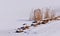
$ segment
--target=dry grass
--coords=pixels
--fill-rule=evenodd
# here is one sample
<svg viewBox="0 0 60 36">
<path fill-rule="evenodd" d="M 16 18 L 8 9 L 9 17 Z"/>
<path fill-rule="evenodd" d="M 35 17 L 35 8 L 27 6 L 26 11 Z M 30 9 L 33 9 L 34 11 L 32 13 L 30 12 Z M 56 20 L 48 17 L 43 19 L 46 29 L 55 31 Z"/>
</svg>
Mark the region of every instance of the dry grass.
<svg viewBox="0 0 60 36">
<path fill-rule="evenodd" d="M 43 16 L 41 12 L 41 9 L 38 9 L 34 10 L 33 16 L 30 16 L 30 20 L 34 20 L 34 23 L 29 26 L 28 25 L 24 26 L 22 26 L 24 27 L 20 29 L 19 27 L 18 31 L 15 31 L 19 33 L 20 33 L 27 29 L 30 29 L 28 28 L 32 26 L 36 27 L 41 24 L 45 24 L 49 22 L 49 21 L 56 20 L 60 20 L 60 16 L 55 17 L 55 15 L 53 11 L 50 13 L 48 12 L 50 12 L 49 9 L 46 9 L 45 13 L 44 20 L 42 18 Z M 52 14 L 52 12 L 53 12 L 53 13 Z M 49 16 L 49 14 L 50 14 L 50 15 Z M 23 31 L 23 29 L 24 29 L 24 30 Z"/>
<path fill-rule="evenodd" d="M 59 16 L 55 17 L 55 13 L 54 10 L 51 10 L 47 8 L 45 12 L 45 16 L 44 16 L 45 22 L 46 20 L 50 21 L 54 20 L 58 20 L 58 18 L 60 18 Z M 37 8 L 39 9 L 35 9 L 33 15 L 34 16 L 30 16 L 31 19 L 35 21 L 42 21 L 40 20 L 44 21 L 42 18 L 43 17 L 42 13 L 43 14 L 41 9 Z M 49 13 L 50 12 L 52 13 Z M 49 16 L 49 14 L 50 14 L 50 15 Z"/>
</svg>

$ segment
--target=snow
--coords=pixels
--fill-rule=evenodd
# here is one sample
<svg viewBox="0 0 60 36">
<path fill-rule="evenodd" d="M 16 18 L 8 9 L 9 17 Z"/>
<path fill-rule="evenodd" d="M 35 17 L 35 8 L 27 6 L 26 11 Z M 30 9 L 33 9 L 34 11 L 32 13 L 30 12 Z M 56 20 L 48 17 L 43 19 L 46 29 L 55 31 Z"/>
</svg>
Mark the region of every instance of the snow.
<svg viewBox="0 0 60 36">
<path fill-rule="evenodd" d="M 60 36 L 59 32 L 60 34 L 60 23 L 59 25 L 60 21 L 60 20 L 55 20 L 57 21 L 51 21 L 45 24 L 38 25 L 37 27 L 30 27 L 30 29 L 26 30 L 24 31 L 26 32 L 19 33 L 15 33 L 16 29 L 15 31 L 15 28 L 13 29 L 1 30 L 0 31 L 0 36 L 56 36 L 56 35 Z M 28 23 L 27 21 L 26 23 Z"/>
<path fill-rule="evenodd" d="M 15 33 L 16 29 L 24 25 L 23 24 L 23 23 L 27 23 L 27 25 L 30 25 L 32 21 L 28 21 L 30 14 L 34 9 L 39 8 L 43 10 L 44 12 L 46 8 L 54 9 L 56 13 L 56 15 L 58 15 L 59 17 L 60 13 L 60 4 L 59 6 L 60 0 L 0 0 L 0 36 L 60 36 L 59 32 L 60 34 L 60 20 L 52 21 L 46 24 L 42 24 L 36 27 L 30 27 L 30 29 L 26 30 L 24 31 L 26 32 L 20 33 Z M 24 20 L 19 20 L 22 19 Z"/>
</svg>

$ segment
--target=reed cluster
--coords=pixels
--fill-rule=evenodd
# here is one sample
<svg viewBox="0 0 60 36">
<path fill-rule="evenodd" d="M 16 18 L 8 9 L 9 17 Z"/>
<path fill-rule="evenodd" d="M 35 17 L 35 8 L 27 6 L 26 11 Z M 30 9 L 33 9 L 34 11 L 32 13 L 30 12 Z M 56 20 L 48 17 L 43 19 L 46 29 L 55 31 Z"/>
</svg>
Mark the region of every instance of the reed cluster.
<svg viewBox="0 0 60 36">
<path fill-rule="evenodd" d="M 45 13 L 44 13 L 44 16 L 43 16 L 43 13 L 42 13 L 41 9 L 36 9 L 33 11 L 33 15 L 32 16 L 30 16 L 30 20 L 34 20 L 31 25 L 29 26 L 25 24 L 23 24 L 24 26 L 23 27 L 17 28 L 17 30 L 16 31 L 17 33 L 24 32 L 24 30 L 26 30 L 29 29 L 32 25 L 34 27 L 38 26 L 38 25 L 40 25 L 40 24 L 45 24 L 48 23 L 49 21 L 52 21 L 52 20 L 60 20 L 60 16 L 57 16 L 56 18 L 54 10 L 49 10 L 49 9 L 46 9 Z M 44 17 L 44 18 L 43 17 Z"/>
</svg>

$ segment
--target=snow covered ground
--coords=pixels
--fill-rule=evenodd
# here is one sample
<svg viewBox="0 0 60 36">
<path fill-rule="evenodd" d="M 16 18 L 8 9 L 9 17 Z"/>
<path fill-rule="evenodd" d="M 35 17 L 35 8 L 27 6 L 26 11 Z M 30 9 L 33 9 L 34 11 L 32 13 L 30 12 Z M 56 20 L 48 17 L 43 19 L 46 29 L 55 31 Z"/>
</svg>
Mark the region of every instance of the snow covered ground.
<svg viewBox="0 0 60 36">
<path fill-rule="evenodd" d="M 0 30 L 0 36 L 60 36 L 59 32 L 60 34 L 60 20 L 55 20 L 57 21 L 53 21 L 46 23 L 48 24 L 42 24 L 36 27 L 29 27 L 31 28 L 25 31 L 26 32 L 19 33 L 15 33 L 16 29 L 15 31 L 16 28 L 12 28 L 14 29 L 10 28 L 12 29 Z M 27 21 L 26 23 L 28 23 Z M 16 25 L 15 23 L 14 25 Z M 22 23 L 22 22 L 21 21 L 21 23 Z M 29 23 L 30 23 L 30 22 L 29 21 Z"/>
</svg>

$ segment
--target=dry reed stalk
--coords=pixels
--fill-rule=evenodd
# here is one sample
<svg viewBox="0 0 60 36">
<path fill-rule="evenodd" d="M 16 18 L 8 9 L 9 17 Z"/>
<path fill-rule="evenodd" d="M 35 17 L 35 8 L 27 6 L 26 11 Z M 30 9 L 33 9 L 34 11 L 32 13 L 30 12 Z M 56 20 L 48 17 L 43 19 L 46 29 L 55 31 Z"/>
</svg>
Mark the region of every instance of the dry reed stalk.
<svg viewBox="0 0 60 36">
<path fill-rule="evenodd" d="M 50 18 L 49 13 L 49 9 L 46 9 L 45 16 L 44 20 L 45 19 L 49 19 Z"/>
<path fill-rule="evenodd" d="M 30 14 L 29 20 L 34 20 L 34 13 L 32 9 L 32 12 Z"/>
<path fill-rule="evenodd" d="M 52 20 L 56 20 L 55 17 L 55 13 L 53 9 L 51 13 L 51 18 Z"/>
<path fill-rule="evenodd" d="M 34 9 L 34 17 L 33 17 L 35 21 L 39 21 L 42 20 L 42 14 L 40 9 L 36 9 L 35 11 Z"/>
</svg>

